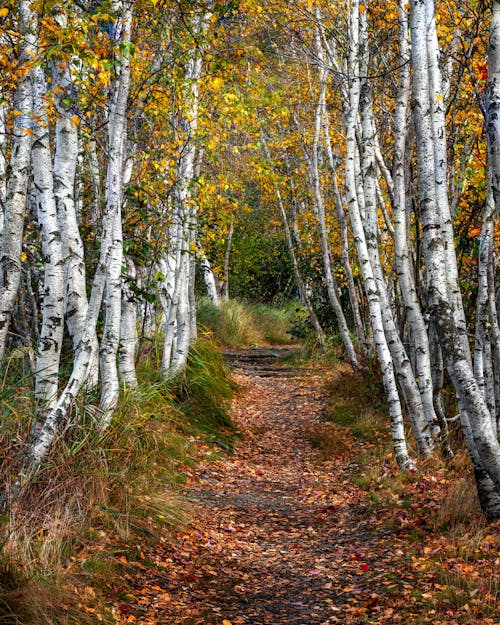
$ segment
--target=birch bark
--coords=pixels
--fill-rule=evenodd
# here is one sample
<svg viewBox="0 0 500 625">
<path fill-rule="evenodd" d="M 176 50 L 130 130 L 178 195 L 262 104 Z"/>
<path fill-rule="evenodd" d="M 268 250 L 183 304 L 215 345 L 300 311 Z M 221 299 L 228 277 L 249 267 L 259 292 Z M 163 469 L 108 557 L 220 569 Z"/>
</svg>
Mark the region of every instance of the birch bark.
<svg viewBox="0 0 500 625">
<path fill-rule="evenodd" d="M 446 193 L 446 177 L 443 181 L 443 153 L 446 168 L 446 140 L 443 123 L 442 96 L 440 87 L 434 19 L 434 6 L 432 0 L 412 0 L 410 15 L 412 46 L 413 88 L 413 110 L 416 128 L 420 210 L 423 229 L 427 282 L 431 314 L 438 332 L 447 368 L 459 398 L 461 419 L 470 454 L 475 464 L 476 473 L 487 474 L 494 484 L 493 488 L 487 488 L 478 482 L 478 489 L 485 488 L 479 496 L 484 498 L 486 492 L 500 492 L 500 448 L 492 427 L 489 412 L 474 377 L 463 322 L 463 309 L 457 279 L 457 266 L 449 267 L 454 256 L 453 241 L 450 237 L 451 221 Z M 488 515 L 500 513 L 500 509 L 497 500 L 486 506 Z"/>
<path fill-rule="evenodd" d="M 234 234 L 234 217 L 230 223 L 224 258 L 224 262 L 223 295 L 223 300 L 228 302 L 229 298 L 229 281 L 230 259 L 232 245 L 232 241 Z"/>
<path fill-rule="evenodd" d="M 34 138 L 32 149 L 33 182 L 35 190 L 37 216 L 42 238 L 42 253 L 44 261 L 44 274 L 41 329 L 39 337 L 35 381 L 35 396 L 41 415 L 51 409 L 57 400 L 59 367 L 64 327 L 64 265 L 62 253 L 61 235 L 58 221 L 53 182 L 52 158 L 50 146 L 49 123 L 47 107 L 47 87 L 43 67 L 35 67 L 34 72 L 34 103 L 33 110 L 37 121 L 34 124 Z"/>
<path fill-rule="evenodd" d="M 19 62 L 21 69 L 21 74 L 13 99 L 13 108 L 20 113 L 15 116 L 8 178 L 6 190 L 4 224 L 0 262 L 0 360 L 4 357 L 7 337 L 13 309 L 18 291 L 21 274 L 21 256 L 26 202 L 32 139 L 32 122 L 33 100 L 32 72 L 30 65 L 36 56 L 38 17 L 29 0 L 18 0 L 18 15 L 20 39 L 19 44 Z"/>
<path fill-rule="evenodd" d="M 80 391 L 87 381 L 92 360 L 93 348 L 93 339 L 102 302 L 106 281 L 115 248 L 115 226 L 117 219 L 121 212 L 121 204 L 115 201 L 107 201 L 105 213 L 103 219 L 100 254 L 93 280 L 92 288 L 82 336 L 75 355 L 72 372 L 66 385 L 53 408 L 48 414 L 41 429 L 29 450 L 26 465 L 26 471 L 36 470 L 48 455 L 56 435 L 64 421 L 67 417 Z M 124 12 L 124 24 L 131 22 L 133 4 L 128 4 Z M 103 426 L 107 425 L 110 412 L 104 414 Z"/>
<path fill-rule="evenodd" d="M 214 306 L 219 307 L 220 305 L 220 297 L 217 288 L 215 276 L 212 270 L 211 264 L 202 248 L 199 247 L 198 255 L 209 299 Z"/>
<path fill-rule="evenodd" d="M 394 132 L 393 191 L 395 259 L 397 272 L 412 340 L 414 345 L 415 363 L 415 372 L 427 421 L 435 434 L 437 419 L 434 407 L 429 341 L 426 327 L 416 289 L 409 249 L 405 165 L 408 103 L 410 92 L 410 78 L 407 4 L 405 0 L 399 0 L 399 14 L 400 26 L 399 45 L 402 65 L 395 113 Z M 443 444 L 447 445 L 446 429 L 443 433 Z M 441 428 L 445 427 L 445 421 L 441 419 Z"/>
<path fill-rule="evenodd" d="M 363 277 L 364 286 L 368 302 L 374 343 L 378 353 L 391 420 L 391 427 L 395 458 L 399 466 L 404 469 L 414 469 L 414 464 L 409 455 L 406 443 L 400 399 L 398 393 L 392 360 L 383 327 L 381 308 L 377 286 L 373 273 L 366 241 L 358 198 L 357 169 L 356 162 L 358 158 L 357 149 L 356 131 L 359 109 L 361 84 L 360 75 L 360 47 L 359 0 L 353 0 L 351 4 L 349 31 L 349 58 L 348 62 L 349 78 L 349 106 L 345 117 L 346 133 L 346 160 L 345 167 L 347 200 L 353 233 Z"/>
<path fill-rule="evenodd" d="M 100 406 L 103 412 L 101 419 L 103 427 L 109 425 L 119 397 L 119 381 L 117 365 L 117 354 L 120 340 L 122 268 L 123 244 L 121 211 L 123 199 L 123 190 L 124 170 L 126 162 L 125 148 L 127 139 L 127 108 L 130 83 L 130 55 L 132 7 L 129 3 L 120 4 L 116 8 L 122 14 L 116 25 L 114 33 L 114 43 L 117 48 L 115 65 L 116 77 L 112 87 L 108 128 L 108 163 L 106 181 L 106 213 L 114 216 L 112 221 L 113 233 L 110 254 L 110 260 L 106 277 L 104 306 L 105 318 L 100 350 L 100 367 L 102 384 Z"/>
<path fill-rule="evenodd" d="M 382 269 L 378 246 L 378 226 L 376 192 L 376 170 L 375 139 L 376 133 L 373 115 L 372 90 L 369 79 L 362 82 L 360 96 L 361 138 L 363 149 L 362 164 L 362 176 L 357 176 L 358 192 L 358 201 L 364 209 L 364 231 L 371 268 L 377 289 L 383 329 L 407 406 L 419 452 L 425 455 L 430 453 L 433 446 L 430 425 L 427 421 L 411 364 L 396 327 L 388 295 L 386 280 Z M 369 69 L 368 29 L 365 11 L 360 18 L 363 48 L 361 74 L 367 77 Z"/>
<path fill-rule="evenodd" d="M 486 126 L 488 141 L 490 181 L 497 215 L 500 219 L 500 0 L 493 0 L 492 7 L 488 53 L 488 79 L 486 89 Z"/>
<path fill-rule="evenodd" d="M 122 278 L 122 297 L 121 306 L 120 339 L 118 349 L 119 376 L 122 383 L 129 387 L 136 387 L 138 382 L 135 367 L 135 354 L 137 342 L 137 305 L 136 298 L 132 284 L 136 282 L 136 270 L 133 262 L 129 257 L 125 258 L 126 274 Z"/>
<path fill-rule="evenodd" d="M 61 237 L 65 276 L 65 315 L 66 323 L 75 351 L 81 339 L 88 305 L 86 286 L 86 273 L 83 244 L 80 234 L 75 199 L 75 183 L 78 154 L 78 129 L 74 119 L 76 112 L 76 94 L 70 72 L 70 65 L 55 63 L 53 70 L 54 97 L 57 114 L 55 126 L 55 148 L 53 170 L 53 180 L 55 200 Z M 93 354 L 87 383 L 91 387 L 96 386 L 98 381 L 98 346 L 97 333 L 93 338 Z M 67 27 L 67 16 L 61 12 L 58 16 L 58 21 L 63 27 Z M 69 99 L 71 104 L 64 104 Z"/>
<path fill-rule="evenodd" d="M 319 29 L 316 33 L 316 45 L 319 64 L 319 81 L 320 91 L 315 112 L 313 144 L 311 153 L 308 157 L 308 161 L 313 190 L 314 203 L 318 220 L 320 240 L 325 280 L 329 302 L 334 312 L 340 336 L 350 363 L 354 370 L 359 370 L 359 363 L 342 307 L 340 303 L 332 270 L 330 242 L 326 225 L 325 206 L 320 176 L 318 157 L 323 126 L 326 109 L 326 100 L 327 76 Z"/>
</svg>

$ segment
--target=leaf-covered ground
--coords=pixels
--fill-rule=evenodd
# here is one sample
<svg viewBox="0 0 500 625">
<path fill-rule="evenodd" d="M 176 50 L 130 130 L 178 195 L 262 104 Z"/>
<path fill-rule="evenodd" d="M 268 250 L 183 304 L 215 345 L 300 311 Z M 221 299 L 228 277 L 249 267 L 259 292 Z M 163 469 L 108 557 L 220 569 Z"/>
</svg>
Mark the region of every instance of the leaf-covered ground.
<svg viewBox="0 0 500 625">
<path fill-rule="evenodd" d="M 447 480 L 444 470 L 438 468 L 403 482 L 399 491 L 380 498 L 377 494 L 391 478 L 398 479 L 391 458 L 380 461 L 380 485 L 367 488 L 358 477 L 362 469 L 357 460 L 361 447 L 368 450 L 373 443 L 355 438 L 345 427 L 334 430 L 341 439 L 325 460 L 325 453 L 310 446 L 311 430 L 324 421 L 330 407 L 324 371 L 298 372 L 296 377 L 273 376 L 271 367 L 262 378 L 251 370 L 235 375 L 242 391 L 233 404 L 233 418 L 242 432 L 233 454 L 209 462 L 210 448 L 199 443 L 200 456 L 187 492 L 194 505 L 191 526 L 174 537 L 163 536 L 146 554 L 141 550 L 136 562 L 126 562 L 122 599 L 115 608 L 121 622 L 196 625 L 206 624 L 293 625 L 347 623 L 390 623 L 491 624 L 500 622 L 495 606 L 498 563 L 498 536 L 494 529 L 475 528 L 476 550 L 471 540 L 466 556 L 449 537 L 429 528 L 429 515 L 438 504 Z"/>
</svg>

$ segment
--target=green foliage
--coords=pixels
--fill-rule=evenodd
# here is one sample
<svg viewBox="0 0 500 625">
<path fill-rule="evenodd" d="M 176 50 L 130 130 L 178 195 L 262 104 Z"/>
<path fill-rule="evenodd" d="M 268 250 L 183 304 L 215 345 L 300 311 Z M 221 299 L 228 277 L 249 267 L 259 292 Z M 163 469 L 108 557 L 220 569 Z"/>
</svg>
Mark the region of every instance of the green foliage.
<svg viewBox="0 0 500 625">
<path fill-rule="evenodd" d="M 224 302 L 217 308 L 206 298 L 201 298 L 198 307 L 198 321 L 201 327 L 208 329 L 212 332 L 216 341 L 226 347 L 236 347 L 269 343 L 274 344 L 284 344 L 292 342 L 290 333 L 294 312 L 294 306 L 275 308 L 259 303 L 250 303 L 237 300 L 231 300 Z"/>
</svg>

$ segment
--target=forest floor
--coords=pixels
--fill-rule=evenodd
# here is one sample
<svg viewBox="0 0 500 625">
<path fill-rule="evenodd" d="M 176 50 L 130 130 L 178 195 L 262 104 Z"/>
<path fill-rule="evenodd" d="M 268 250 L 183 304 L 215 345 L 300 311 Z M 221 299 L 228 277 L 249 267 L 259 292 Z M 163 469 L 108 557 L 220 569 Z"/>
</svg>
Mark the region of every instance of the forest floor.
<svg viewBox="0 0 500 625">
<path fill-rule="evenodd" d="M 378 477 L 370 482 L 373 469 L 360 461 L 360 453 L 368 453 L 375 442 L 354 436 L 348 428 L 331 424 L 335 438 L 325 454 L 325 445 L 313 445 L 332 411 L 330 377 L 340 387 L 351 375 L 345 366 L 331 372 L 318 369 L 285 369 L 271 362 L 280 350 L 261 360 L 257 349 L 248 356 L 230 353 L 240 391 L 232 406 L 232 417 L 240 432 L 232 452 L 211 460 L 214 451 L 202 441 L 197 445 L 199 456 L 186 492 L 193 505 L 190 525 L 171 537 L 167 536 L 142 550 L 136 562 L 126 562 L 123 579 L 126 590 L 114 608 L 120 622 L 183 625 L 278 625 L 390 623 L 491 624 L 500 622 L 500 614 L 495 607 L 498 590 L 498 532 L 484 524 L 441 530 L 431 520 L 447 486 L 447 471 L 439 467 L 402 480 L 396 473 L 391 456 L 372 455 Z M 390 482 L 398 483 L 398 489 L 385 493 Z"/>
</svg>

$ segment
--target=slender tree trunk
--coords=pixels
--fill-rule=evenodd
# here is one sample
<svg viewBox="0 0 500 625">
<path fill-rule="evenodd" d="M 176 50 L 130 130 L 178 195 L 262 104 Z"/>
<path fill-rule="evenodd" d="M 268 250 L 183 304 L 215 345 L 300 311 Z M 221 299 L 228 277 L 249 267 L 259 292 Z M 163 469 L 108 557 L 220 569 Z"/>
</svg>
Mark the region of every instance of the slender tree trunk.
<svg viewBox="0 0 500 625">
<path fill-rule="evenodd" d="M 78 395 L 88 379 L 93 353 L 93 339 L 102 302 L 105 287 L 115 251 L 116 223 L 121 213 L 121 202 L 112 201 L 110 196 L 106 204 L 106 211 L 103 218 L 100 255 L 93 281 L 91 293 L 85 321 L 83 325 L 84 330 L 74 358 L 72 373 L 56 404 L 47 416 L 41 429 L 31 447 L 28 454 L 25 471 L 34 470 L 43 462 L 49 452 L 55 437 L 62 424 L 67 417 Z M 125 9 L 123 22 L 125 39 L 130 31 L 126 26 L 130 26 L 132 11 L 132 3 Z M 108 423 L 111 413 L 106 411 L 103 418 L 103 427 Z M 125 80 L 120 89 L 121 99 L 128 87 Z M 127 66 L 126 59 L 123 66 Z"/>
<path fill-rule="evenodd" d="M 326 75 L 319 31 L 317 31 L 316 39 L 318 55 L 321 63 L 319 76 L 320 84 L 320 93 L 315 112 L 315 125 L 312 152 L 308 159 L 310 174 L 312 181 L 314 203 L 318 220 L 325 281 L 327 289 L 328 298 L 335 315 L 340 336 L 350 363 L 354 370 L 359 370 L 359 363 L 342 307 L 339 300 L 331 263 L 331 252 L 328 233 L 326 225 L 325 208 L 323 194 L 321 186 L 318 156 L 326 106 Z"/>
<path fill-rule="evenodd" d="M 35 382 L 35 396 L 41 415 L 52 408 L 58 398 L 58 386 L 59 366 L 64 326 L 64 265 L 62 253 L 61 237 L 57 214 L 53 183 L 52 157 L 50 147 L 49 124 L 47 105 L 47 88 L 44 71 L 40 66 L 34 69 L 34 113 L 36 118 L 32 151 L 33 181 L 36 192 L 37 215 L 42 239 L 42 253 L 44 261 L 44 279 L 43 288 L 42 319 L 38 347 Z"/>
<path fill-rule="evenodd" d="M 400 52 L 403 63 L 401 70 L 397 104 L 395 112 L 393 178 L 394 238 L 396 267 L 407 319 L 410 328 L 415 357 L 415 372 L 427 421 L 432 432 L 436 433 L 437 418 L 434 408 L 433 389 L 428 335 L 416 289 L 409 249 L 405 164 L 407 126 L 406 121 L 410 87 L 409 47 L 408 36 L 408 18 L 405 0 L 400 0 L 399 5 L 400 33 Z"/>
<path fill-rule="evenodd" d="M 488 54 L 488 79 L 486 89 L 486 126 L 488 141 L 489 173 L 492 192 L 498 218 L 500 218 L 500 0 L 493 0 L 492 7 Z"/>
<path fill-rule="evenodd" d="M 349 244 L 347 218 L 343 205 L 344 203 L 338 187 L 335 160 L 331 145 L 327 112 L 325 110 L 324 123 L 325 142 L 329 166 L 331 174 L 335 203 L 340 230 L 342 251 L 341 250 L 342 264 L 345 272 L 354 325 L 359 348 L 364 353 L 366 350 L 366 337 L 360 311 L 360 305 L 349 256 Z"/>
<path fill-rule="evenodd" d="M 0 249 L 4 227 L 5 212 L 5 208 L 7 193 L 7 158 L 6 158 L 8 142 L 7 143 L 6 122 L 6 110 L 7 108 L 5 104 L 0 104 Z M 2 92 L 0 88 L 0 101 L 2 98 Z"/>
<path fill-rule="evenodd" d="M 358 199 L 357 168 L 357 151 L 356 130 L 360 98 L 360 73 L 359 0 L 353 0 L 351 4 L 350 25 L 350 45 L 348 66 L 349 74 L 349 106 L 345 120 L 346 128 L 346 162 L 345 167 L 347 199 L 352 228 L 369 308 L 374 343 L 379 357 L 391 420 L 391 428 L 396 461 L 402 469 L 414 469 L 414 464 L 409 455 L 406 443 L 401 405 L 398 393 L 392 360 L 383 327 L 381 308 L 378 291 L 371 264 L 362 221 L 362 217 Z"/>
<path fill-rule="evenodd" d="M 474 374 L 479 388 L 483 394 L 486 403 L 490 411 L 494 432 L 497 428 L 491 352 L 489 305 L 489 269 L 493 243 L 493 214 L 495 209 L 493 195 L 489 193 L 483 213 L 483 220 L 480 238 L 478 262 L 478 290 L 476 304 L 476 322 L 474 356 Z"/>
<path fill-rule="evenodd" d="M 118 360 L 120 381 L 128 387 L 137 387 L 137 379 L 135 367 L 135 358 L 137 343 L 137 304 L 133 286 L 136 280 L 136 271 L 134 263 L 130 258 L 125 257 L 126 274 L 122 278 L 122 293 L 121 310 L 120 333 L 120 340 L 118 350 Z"/>
<path fill-rule="evenodd" d="M 219 307 L 220 305 L 220 297 L 217 288 L 215 276 L 212 270 L 211 264 L 203 250 L 199 248 L 198 256 L 209 299 L 214 306 Z"/>
<path fill-rule="evenodd" d="M 62 243 L 65 277 L 65 315 L 66 323 L 75 352 L 81 339 L 88 305 L 86 289 L 86 273 L 83 243 L 80 234 L 75 199 L 75 182 L 78 153 L 78 129 L 74 119 L 76 93 L 71 79 L 69 67 L 56 63 L 53 72 L 54 96 L 57 112 L 55 128 L 55 149 L 53 170 L 54 192 Z M 92 387 L 96 386 L 98 381 L 98 342 L 96 334 L 93 339 L 93 355 L 89 374 L 88 385 Z M 66 14 L 59 14 L 58 19 L 63 21 L 63 26 L 67 26 Z M 64 104 L 69 100 L 71 104 Z"/>
<path fill-rule="evenodd" d="M 223 297 L 224 301 L 229 301 L 229 280 L 230 258 L 232 245 L 232 241 L 234 233 L 234 217 L 230 223 L 224 258 L 223 285 Z"/>
<path fill-rule="evenodd" d="M 432 0 L 411 0 L 412 65 L 413 69 L 413 110 L 416 128 L 420 210 L 423 230 L 423 247 L 426 264 L 427 283 L 431 316 L 438 329 L 445 362 L 451 379 L 459 397 L 461 419 L 470 454 L 475 466 L 476 475 L 487 474 L 495 486 L 479 494 L 486 512 L 491 517 L 493 509 L 500 515 L 499 499 L 485 505 L 484 498 L 494 492 L 497 498 L 500 491 L 500 448 L 491 424 L 490 414 L 473 374 L 465 327 L 463 325 L 463 309 L 458 285 L 456 260 L 453 264 L 454 255 L 451 220 L 446 192 L 446 170 L 443 177 L 443 155 L 446 169 L 446 142 L 439 75 L 437 40 L 435 36 L 434 7 Z M 478 489 L 484 488 L 484 484 L 478 482 Z"/>
<path fill-rule="evenodd" d="M 5 202 L 4 224 L 0 262 L 0 360 L 4 357 L 7 337 L 13 309 L 16 300 L 21 274 L 21 255 L 23 238 L 24 216 L 27 198 L 27 192 L 32 141 L 32 122 L 33 100 L 32 72 L 30 65 L 36 57 L 37 43 L 37 15 L 30 0 L 18 0 L 18 15 L 20 39 L 19 48 L 19 57 L 20 75 L 13 101 L 13 107 L 19 114 L 15 115 Z"/>
<path fill-rule="evenodd" d="M 383 328 L 392 359 L 408 410 L 419 452 L 425 455 L 430 453 L 433 445 L 430 427 L 425 415 L 420 394 L 411 365 L 395 324 L 390 301 L 388 296 L 386 280 L 382 269 L 378 246 L 378 226 L 376 192 L 375 126 L 374 122 L 371 86 L 368 81 L 364 81 L 360 96 L 360 106 L 363 153 L 362 164 L 362 176 L 357 176 L 358 188 L 358 202 L 364 210 L 364 231 L 371 268 L 377 289 Z M 363 13 L 360 20 L 361 26 L 363 50 L 361 73 L 367 76 L 369 71 L 367 26 L 366 13 Z"/>
<path fill-rule="evenodd" d="M 101 419 L 103 428 L 109 425 L 119 397 L 119 381 L 117 363 L 117 356 L 120 339 L 122 270 L 123 248 L 122 223 L 121 213 L 123 198 L 124 171 L 126 162 L 125 147 L 127 143 L 127 108 L 130 83 L 130 57 L 128 49 L 131 40 L 132 10 L 131 5 L 119 3 L 118 7 L 122 14 L 114 34 L 114 43 L 120 48 L 116 51 L 117 57 L 117 73 L 112 89 L 108 128 L 108 163 L 106 181 L 106 213 L 114 215 L 113 235 L 104 295 L 104 326 L 100 349 L 100 367 L 102 384 L 100 406 L 103 412 Z"/>
</svg>

